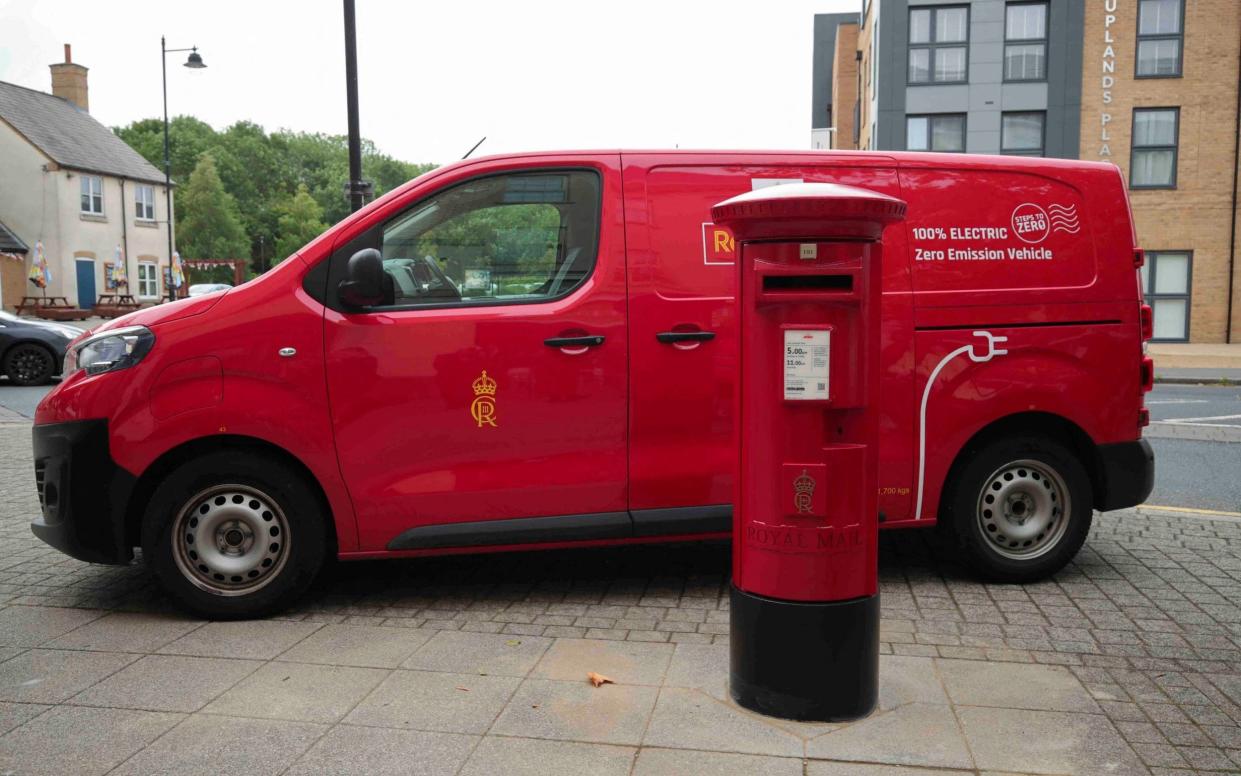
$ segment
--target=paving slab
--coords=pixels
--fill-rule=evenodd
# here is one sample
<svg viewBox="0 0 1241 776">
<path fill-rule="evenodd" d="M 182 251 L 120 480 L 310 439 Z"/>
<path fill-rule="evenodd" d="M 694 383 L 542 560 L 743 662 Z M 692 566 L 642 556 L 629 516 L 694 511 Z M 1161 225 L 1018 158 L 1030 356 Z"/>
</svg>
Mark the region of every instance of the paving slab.
<svg viewBox="0 0 1241 776">
<path fill-rule="evenodd" d="M 949 695 L 954 703 L 963 705 L 1055 711 L 1099 713 L 1101 709 L 1078 679 L 1066 668 L 1061 666 L 940 659 L 938 663 L 940 674 Z"/>
<path fill-rule="evenodd" d="M 343 624 L 327 624 L 279 656 L 280 660 L 325 664 L 381 668 L 395 668 L 433 636 L 435 632 L 414 629 Z"/>
<path fill-rule="evenodd" d="M 1069 774 L 1073 776 L 1100 776 L 1104 774 L 1146 774 L 1145 766 L 1103 715 L 991 708 L 964 707 L 958 709 L 958 714 L 979 768 L 1003 771 L 1016 771 L 1040 774 Z"/>
<path fill-rule="evenodd" d="M 596 688 L 586 681 L 567 681 L 528 679 L 523 681 L 493 726 L 491 732 L 500 735 L 637 746 L 640 742 L 658 694 L 657 688 L 635 685 L 609 684 Z"/>
<path fill-rule="evenodd" d="M 274 662 L 266 664 L 240 681 L 206 706 L 204 712 L 229 715 L 325 723 L 335 723 L 345 716 L 389 674 L 390 670 L 340 666 L 325 666 L 297 663 Z"/>
<path fill-rule="evenodd" d="M 643 741 L 644 745 L 669 748 L 703 750 L 800 757 L 804 752 L 804 740 L 778 726 L 771 720 L 717 699 L 697 690 L 664 687 L 660 692 L 651 722 Z"/>
<path fill-rule="evenodd" d="M 484 738 L 468 759 L 458 776 L 493 776 L 498 773 L 507 776 L 545 776 L 552 774 L 603 776 L 629 776 L 637 749 L 621 746 L 564 741 L 490 736 Z"/>
<path fill-rule="evenodd" d="M 156 739 L 180 720 L 180 715 L 130 710 L 59 706 L 0 737 L 0 773 L 28 776 L 90 776 L 107 773 L 117 765 Z"/>
<path fill-rule="evenodd" d="M 479 740 L 473 736 L 409 730 L 400 730 L 338 725 L 323 736 L 284 773 L 288 776 L 340 776 L 344 774 L 360 774 L 366 776 L 437 776 L 456 773 Z"/>
<path fill-rule="evenodd" d="M 194 620 L 180 615 L 161 613 L 137 613 L 115 612 L 94 620 L 48 642 L 46 646 L 51 648 L 144 653 L 153 652 L 203 625 L 203 621 Z"/>
<path fill-rule="evenodd" d="M 878 709 L 889 710 L 909 703 L 932 704 L 948 704 L 948 699 L 936 668 L 936 661 L 930 658 L 909 656 L 879 655 L 879 688 Z"/>
<path fill-rule="evenodd" d="M 41 703 L 58 703 L 64 701 L 136 660 L 139 656 L 130 654 L 33 649 L 0 664 L 0 700 Z"/>
<path fill-rule="evenodd" d="M 557 639 L 535 667 L 531 675 L 535 678 L 571 681 L 585 681 L 588 671 L 605 675 L 622 685 L 661 685 L 676 646 L 671 644 L 570 639 Z"/>
<path fill-rule="evenodd" d="M 0 610 L 0 645 L 8 646 L 29 647 L 37 646 L 102 616 L 105 612 L 99 610 L 33 606 L 10 606 Z"/>
<path fill-rule="evenodd" d="M 296 622 L 276 620 L 252 620 L 231 622 L 211 622 L 157 650 L 161 653 L 216 657 L 269 660 L 284 652 L 322 626 L 316 623 Z"/>
<path fill-rule="evenodd" d="M 806 765 L 805 776 L 968 776 L 972 771 L 965 774 L 959 770 L 953 770 L 846 762 L 833 762 L 809 760 Z M 993 774 L 989 776 L 1020 776 L 1015 774 Z"/>
<path fill-rule="evenodd" d="M 392 673 L 350 712 L 344 721 L 350 724 L 472 734 L 485 733 L 512 695 L 520 680 L 514 677 L 488 676 L 425 671 L 396 670 Z"/>
<path fill-rule="evenodd" d="M 274 776 L 283 772 L 327 731 L 327 726 L 285 721 L 239 718 L 200 714 L 190 717 L 112 771 L 108 776 L 199 776 L 203 774 L 226 774 L 230 776 Z"/>
<path fill-rule="evenodd" d="M 256 661 L 169 655 L 147 655 L 73 697 L 69 702 L 81 705 L 193 713 L 263 665 Z"/>
<path fill-rule="evenodd" d="M 523 636 L 504 634 L 490 634 L 456 631 L 440 631 L 402 663 L 402 668 L 463 673 L 525 677 L 545 653 L 554 640 L 535 636 Z"/>
<path fill-rule="evenodd" d="M 852 723 L 807 742 L 806 753 L 811 758 L 943 768 L 974 768 L 970 751 L 949 705 L 910 703 L 888 711 L 880 711 L 867 718 Z"/>
<path fill-rule="evenodd" d="M 24 723 L 48 710 L 51 706 L 47 705 L 30 703 L 22 703 L 0 702 L 0 735 Z"/>
<path fill-rule="evenodd" d="M 729 675 L 729 648 L 725 645 L 703 644 L 677 644 L 664 680 L 663 686 L 696 689 L 725 702 L 729 697 L 728 683 Z"/>
<path fill-rule="evenodd" d="M 682 776 L 686 774 L 711 774 L 715 776 L 803 776 L 803 764 L 800 758 L 778 757 L 720 752 L 707 752 L 679 749 L 642 748 L 638 756 L 632 776 Z"/>
</svg>

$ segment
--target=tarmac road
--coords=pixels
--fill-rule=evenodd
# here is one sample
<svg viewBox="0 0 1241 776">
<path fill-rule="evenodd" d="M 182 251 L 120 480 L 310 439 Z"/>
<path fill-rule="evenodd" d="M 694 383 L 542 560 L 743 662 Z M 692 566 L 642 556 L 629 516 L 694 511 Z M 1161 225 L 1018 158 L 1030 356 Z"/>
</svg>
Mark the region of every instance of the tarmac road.
<svg viewBox="0 0 1241 776">
<path fill-rule="evenodd" d="M 1158 384 L 1147 400 L 1153 422 L 1146 433 L 1155 451 L 1156 465 L 1156 486 L 1147 504 L 1176 508 L 1241 512 L 1241 386 L 1202 386 Z M 19 387 L 8 384 L 7 379 L 0 378 L 0 406 L 27 418 L 33 417 L 36 404 L 51 387 Z"/>
</svg>

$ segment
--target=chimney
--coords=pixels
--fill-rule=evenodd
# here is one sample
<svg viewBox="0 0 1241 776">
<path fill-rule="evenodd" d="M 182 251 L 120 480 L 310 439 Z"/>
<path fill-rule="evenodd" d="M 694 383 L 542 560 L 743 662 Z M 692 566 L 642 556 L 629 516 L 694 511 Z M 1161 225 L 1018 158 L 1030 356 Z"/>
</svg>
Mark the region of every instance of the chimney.
<svg viewBox="0 0 1241 776">
<path fill-rule="evenodd" d="M 70 44 L 64 44 L 64 62 L 50 65 L 53 95 L 68 100 L 84 111 L 89 112 L 87 76 L 88 68 L 72 62 Z"/>
</svg>

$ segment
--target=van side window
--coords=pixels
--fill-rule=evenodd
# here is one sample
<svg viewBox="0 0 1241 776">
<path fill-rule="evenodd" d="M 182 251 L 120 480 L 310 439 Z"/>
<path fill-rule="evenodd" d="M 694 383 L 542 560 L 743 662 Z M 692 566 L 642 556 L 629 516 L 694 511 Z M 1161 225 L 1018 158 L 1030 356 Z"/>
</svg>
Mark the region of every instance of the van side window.
<svg viewBox="0 0 1241 776">
<path fill-rule="evenodd" d="M 589 276 L 596 259 L 600 204 L 599 175 L 589 171 L 561 171 L 496 175 L 468 181 L 427 198 L 383 227 L 381 250 L 385 270 L 393 278 L 396 306 L 507 303 L 553 299 L 569 293 Z"/>
</svg>

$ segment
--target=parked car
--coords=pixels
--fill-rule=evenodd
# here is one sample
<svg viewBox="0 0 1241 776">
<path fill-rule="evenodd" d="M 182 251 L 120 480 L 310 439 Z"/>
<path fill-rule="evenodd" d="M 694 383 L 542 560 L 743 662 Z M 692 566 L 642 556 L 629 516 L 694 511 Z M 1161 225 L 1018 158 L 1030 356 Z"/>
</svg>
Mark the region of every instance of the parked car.
<svg viewBox="0 0 1241 776">
<path fill-rule="evenodd" d="M 189 286 L 188 293 L 188 297 L 195 297 L 226 290 L 233 288 L 233 285 L 222 283 L 207 283 L 203 284 L 193 284 Z"/>
<path fill-rule="evenodd" d="M 61 372 L 68 345 L 74 339 L 84 333 L 83 329 L 60 323 L 27 319 L 5 312 L 0 312 L 0 368 L 12 384 L 24 386 L 45 384 Z"/>
<path fill-rule="evenodd" d="M 73 346 L 63 382 L 39 404 L 32 435 L 43 514 L 31 526 L 41 539 L 76 558 L 125 564 L 136 546 L 180 604 L 210 618 L 253 617 L 284 608 L 304 590 L 329 556 L 354 559 L 679 540 L 729 536 L 732 512 L 737 345 L 734 238 L 709 220 L 712 205 L 754 188 L 791 181 L 842 183 L 895 196 L 909 203 L 905 222 L 886 229 L 883 254 L 879 506 L 883 528 L 948 526 L 981 577 L 1012 582 L 1044 578 L 1072 560 L 1087 536 L 1094 511 L 1141 504 L 1153 486 L 1153 454 L 1142 434 L 1154 368 L 1142 350 L 1153 323 L 1137 280 L 1141 261 L 1121 172 L 1109 163 L 938 153 L 711 152 L 661 151 L 529 154 L 466 160 L 426 174 L 352 214 L 260 278 L 227 292 L 161 305 L 110 321 Z"/>
</svg>

